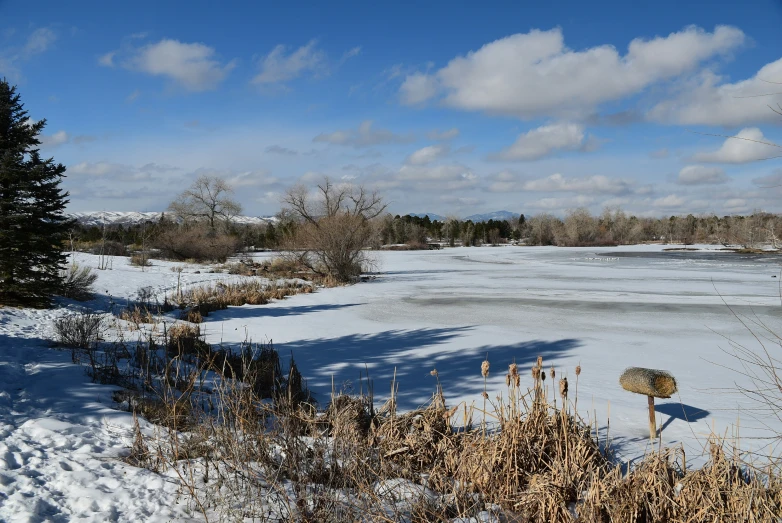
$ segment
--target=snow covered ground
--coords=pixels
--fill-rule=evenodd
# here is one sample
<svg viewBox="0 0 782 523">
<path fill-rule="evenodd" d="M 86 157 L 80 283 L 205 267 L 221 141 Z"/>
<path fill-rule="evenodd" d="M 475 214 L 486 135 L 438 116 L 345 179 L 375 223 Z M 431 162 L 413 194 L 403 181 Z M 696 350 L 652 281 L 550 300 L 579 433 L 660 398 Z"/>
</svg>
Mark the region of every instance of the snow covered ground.
<svg viewBox="0 0 782 523">
<path fill-rule="evenodd" d="M 782 332 L 778 261 L 715 251 L 662 252 L 662 245 L 590 249 L 507 247 L 463 248 L 427 251 L 377 253 L 378 277 L 370 282 L 295 296 L 263 306 L 234 307 L 210 314 L 205 325 L 208 341 L 227 345 L 271 339 L 282 356 L 292 353 L 311 387 L 325 403 L 334 381 L 338 387 L 359 387 L 359 375 L 368 369 L 378 400 L 385 399 L 396 371 L 400 408 L 414 408 L 428 401 L 436 385 L 429 371 L 437 367 L 448 404 L 477 401 L 484 386 L 479 367 L 486 354 L 491 362 L 490 390 L 501 392 L 508 363 L 515 361 L 524 371 L 522 378 L 531 386 L 529 370 L 538 354 L 570 380 L 572 397 L 575 387 L 574 367 L 580 363 L 583 370 L 578 382 L 579 412 L 597 421 L 623 460 L 639 458 L 649 446 L 645 398 L 622 390 L 617 379 L 627 365 L 667 369 L 678 378 L 680 395 L 657 402 L 663 445 L 684 444 L 689 464 L 697 461 L 710 429 L 731 436 L 739 423 L 741 448 L 762 450 L 767 429 L 782 431 L 779 421 L 753 419 L 748 399 L 721 390 L 743 384 L 727 338 L 759 350 L 759 344 L 723 303 Z M 183 521 L 200 519 L 189 512 L 173 478 L 128 466 L 117 459 L 131 443 L 132 417 L 113 408 L 110 387 L 91 384 L 83 369 L 70 363 L 70 353 L 49 348 L 52 318 L 81 305 L 63 301 L 60 308 L 46 311 L 0 309 L 0 521 Z M 183 265 L 157 261 L 144 271 L 117 257 L 110 271 L 98 271 L 97 299 L 85 305 L 101 309 L 135 298 L 141 287 L 150 287 L 158 295 L 175 290 L 178 276 L 170 267 Z M 202 266 L 184 266 L 180 281 L 186 286 L 239 277 L 207 273 Z M 78 262 L 96 266 L 96 257 L 77 253 Z"/>
</svg>

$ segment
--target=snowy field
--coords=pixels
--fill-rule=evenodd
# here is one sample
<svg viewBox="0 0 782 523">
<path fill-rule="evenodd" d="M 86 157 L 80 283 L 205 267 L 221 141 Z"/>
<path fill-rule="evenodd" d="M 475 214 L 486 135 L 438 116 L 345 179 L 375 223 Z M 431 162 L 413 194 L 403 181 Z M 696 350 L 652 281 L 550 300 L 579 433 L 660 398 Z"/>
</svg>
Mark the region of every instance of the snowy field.
<svg viewBox="0 0 782 523">
<path fill-rule="evenodd" d="M 688 464 L 699 462 L 710 430 L 734 438 L 742 449 L 770 453 L 763 438 L 771 430 L 782 431 L 779 421 L 753 418 L 749 400 L 724 390 L 744 384 L 728 340 L 759 350 L 760 345 L 723 302 L 736 312 L 782 332 L 778 262 L 774 258 L 758 258 L 706 249 L 696 252 L 662 252 L 662 245 L 613 248 L 461 248 L 430 251 L 376 253 L 377 277 L 370 282 L 294 296 L 263 306 L 242 306 L 212 313 L 204 323 L 208 341 L 228 345 L 271 339 L 283 358 L 292 353 L 315 395 L 325 405 L 332 387 L 359 390 L 360 376 L 368 369 L 378 401 L 386 399 L 394 372 L 399 384 L 399 407 L 410 410 L 429 401 L 436 386 L 430 371 L 437 368 L 448 404 L 479 402 L 483 384 L 479 366 L 487 354 L 491 364 L 489 388 L 492 397 L 505 389 L 506 365 L 514 361 L 523 369 L 522 384 L 533 384 L 529 371 L 538 355 L 570 381 L 571 397 L 575 391 L 575 365 L 583 368 L 578 385 L 578 412 L 601 427 L 601 438 L 608 437 L 621 460 L 640 458 L 649 446 L 645 398 L 622 390 L 617 379 L 628 365 L 670 370 L 679 381 L 679 395 L 656 402 L 663 445 L 685 445 Z M 42 311 L 0 309 L 0 521 L 188 521 L 185 499 L 177 500 L 175 479 L 125 465 L 116 458 L 130 443 L 132 418 L 113 407 L 110 387 L 91 384 L 81 368 L 70 364 L 70 354 L 47 348 L 52 318 L 80 304 L 60 301 L 61 309 Z M 151 286 L 159 296 L 176 288 L 177 274 L 169 269 L 178 264 L 157 261 L 144 272 L 117 257 L 111 271 L 98 271 L 97 298 L 86 305 L 100 309 L 134 298 L 141 287 Z M 186 266 L 181 276 L 184 286 L 240 277 L 207 273 L 203 267 Z M 96 266 L 96 257 L 77 253 L 79 262 Z"/>
</svg>

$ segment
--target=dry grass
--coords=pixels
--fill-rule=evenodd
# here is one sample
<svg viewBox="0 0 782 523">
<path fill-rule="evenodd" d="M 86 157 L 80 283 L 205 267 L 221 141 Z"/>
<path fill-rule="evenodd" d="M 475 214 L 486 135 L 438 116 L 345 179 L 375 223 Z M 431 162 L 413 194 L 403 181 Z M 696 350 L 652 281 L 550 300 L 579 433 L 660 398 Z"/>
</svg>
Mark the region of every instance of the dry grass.
<svg viewBox="0 0 782 523">
<path fill-rule="evenodd" d="M 130 259 L 130 263 L 132 266 L 145 267 L 152 265 L 149 259 L 150 257 L 148 252 L 138 252 L 131 255 Z"/>
<path fill-rule="evenodd" d="M 155 315 L 146 306 L 140 305 L 134 305 L 130 307 L 122 310 L 118 313 L 117 317 L 122 320 L 128 322 L 132 325 L 131 330 L 138 330 L 142 324 L 152 324 L 156 322 Z"/>
<path fill-rule="evenodd" d="M 212 311 L 225 309 L 230 306 L 255 305 L 263 305 L 274 299 L 280 300 L 295 294 L 313 292 L 314 288 L 308 283 L 297 282 L 269 283 L 263 280 L 251 279 L 236 283 L 227 283 L 219 282 L 213 285 L 193 288 L 170 297 L 165 300 L 184 310 L 180 317 L 189 321 L 196 319 L 202 320 Z"/>
<path fill-rule="evenodd" d="M 575 415 L 565 378 L 559 380 L 560 411 L 545 393 L 544 376 L 557 377 L 553 369 L 546 373 L 539 360 L 532 389 L 522 388 L 520 371 L 515 364 L 509 365 L 506 391 L 491 401 L 485 394 L 490 410 L 463 404 L 448 407 L 436 369 L 431 374 L 438 381 L 431 404 L 413 412 L 396 413 L 394 396 L 377 410 L 372 396 L 334 395 L 321 412 L 305 399 L 282 392 L 273 395 L 274 402 L 263 402 L 253 389 L 225 380 L 215 394 L 216 411 L 195 416 L 202 421 L 185 438 L 191 445 L 183 445 L 183 434 L 169 432 L 153 443 L 134 442 L 139 463 L 150 463 L 175 470 L 197 508 L 215 520 L 290 521 L 443 521 L 457 517 L 532 522 L 777 522 L 782 509 L 782 482 L 776 469 L 762 476 L 728 456 L 720 439 L 711 440 L 711 457 L 703 468 L 687 470 L 682 449 L 664 449 L 651 453 L 624 473 L 592 436 L 591 427 Z M 486 363 L 475 369 L 486 377 L 490 365 Z M 473 428 L 473 417 L 485 418 L 481 426 Z M 182 451 L 197 442 L 198 453 Z"/>
</svg>

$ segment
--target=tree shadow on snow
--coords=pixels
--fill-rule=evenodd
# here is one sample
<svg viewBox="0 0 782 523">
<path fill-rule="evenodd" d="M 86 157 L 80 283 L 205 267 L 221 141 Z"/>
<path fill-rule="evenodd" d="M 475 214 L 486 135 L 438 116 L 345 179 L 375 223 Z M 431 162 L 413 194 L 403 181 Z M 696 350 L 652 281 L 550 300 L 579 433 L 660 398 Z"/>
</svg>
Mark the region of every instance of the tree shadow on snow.
<svg viewBox="0 0 782 523">
<path fill-rule="evenodd" d="M 358 303 L 352 303 L 348 304 L 328 304 L 301 306 L 270 307 L 269 305 L 254 305 L 232 306 L 226 309 L 212 312 L 210 313 L 207 321 L 223 321 L 231 319 L 270 318 L 275 318 L 300 315 L 334 310 L 338 310 L 359 305 Z"/>
<path fill-rule="evenodd" d="M 292 353 L 302 374 L 321 403 L 328 400 L 333 382 L 338 391 L 359 392 L 359 382 L 368 372 L 377 400 L 386 399 L 390 394 L 391 383 L 395 375 L 398 385 L 397 405 L 401 410 L 413 409 L 427 403 L 436 389 L 437 381 L 429 372 L 436 367 L 446 397 L 477 395 L 483 391 L 484 383 L 480 372 L 481 362 L 488 356 L 491 366 L 488 389 L 492 396 L 505 387 L 504 379 L 508 364 L 515 362 L 520 366 L 523 387 L 532 385 L 530 369 L 538 356 L 542 356 L 547 365 L 551 360 L 581 345 L 577 339 L 564 339 L 552 341 L 534 340 L 505 345 L 487 345 L 456 349 L 452 344 L 474 328 L 468 326 L 452 328 L 427 328 L 411 330 L 392 330 L 369 334 L 353 334 L 340 337 L 302 340 L 280 344 L 276 347 L 282 356 Z M 361 386 L 366 390 L 366 382 Z"/>
<path fill-rule="evenodd" d="M 52 341 L 37 337 L 25 338 L 0 334 L 0 391 L 6 390 L 12 407 L 0 413 L 0 420 L 16 420 L 20 423 L 27 419 L 46 418 L 64 419 L 71 423 L 87 425 L 101 419 L 103 423 L 119 423 L 127 428 L 132 426 L 128 413 L 116 410 L 111 394 L 120 387 L 94 383 L 88 375 L 86 366 L 72 363 L 70 349 L 52 348 Z"/>
</svg>

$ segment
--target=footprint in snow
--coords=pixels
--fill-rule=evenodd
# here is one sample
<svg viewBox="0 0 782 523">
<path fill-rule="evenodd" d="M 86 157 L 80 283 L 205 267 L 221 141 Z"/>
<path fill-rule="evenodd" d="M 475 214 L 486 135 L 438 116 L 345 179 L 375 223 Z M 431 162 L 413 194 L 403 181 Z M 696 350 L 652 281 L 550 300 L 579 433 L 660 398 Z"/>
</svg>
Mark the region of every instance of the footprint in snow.
<svg viewBox="0 0 782 523">
<path fill-rule="evenodd" d="M 21 468 L 22 465 L 18 462 L 17 457 L 18 453 L 15 453 L 7 450 L 0 457 L 0 468 L 4 468 L 7 470 L 15 470 Z"/>
</svg>

